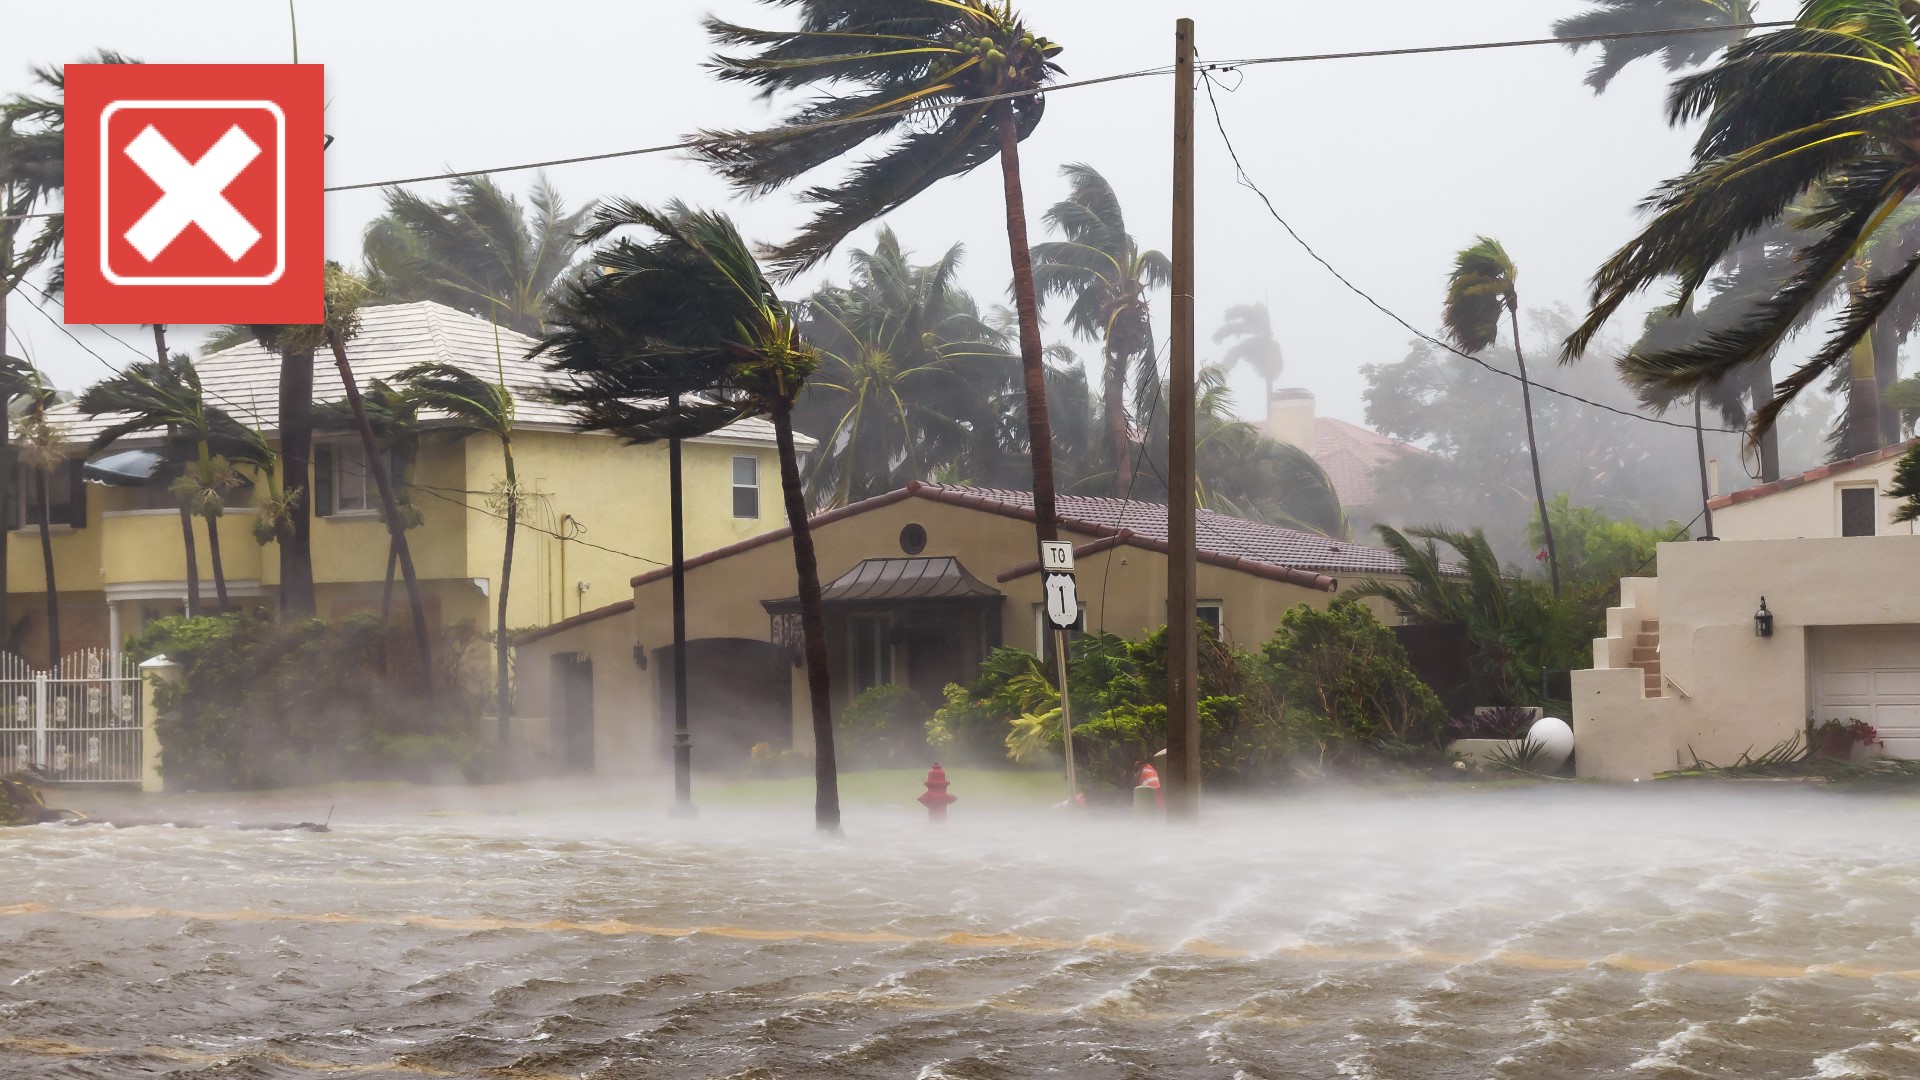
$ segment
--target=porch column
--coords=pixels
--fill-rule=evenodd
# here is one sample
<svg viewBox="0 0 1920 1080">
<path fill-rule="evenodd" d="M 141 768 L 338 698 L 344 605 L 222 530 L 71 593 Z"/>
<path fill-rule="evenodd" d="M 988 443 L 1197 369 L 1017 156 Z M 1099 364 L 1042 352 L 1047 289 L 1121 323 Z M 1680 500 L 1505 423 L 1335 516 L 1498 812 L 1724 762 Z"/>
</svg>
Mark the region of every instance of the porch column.
<svg viewBox="0 0 1920 1080">
<path fill-rule="evenodd" d="M 107 600 L 109 619 L 109 648 L 110 670 L 113 677 L 118 677 L 120 670 L 120 657 L 123 641 L 123 633 L 120 601 Z"/>
</svg>

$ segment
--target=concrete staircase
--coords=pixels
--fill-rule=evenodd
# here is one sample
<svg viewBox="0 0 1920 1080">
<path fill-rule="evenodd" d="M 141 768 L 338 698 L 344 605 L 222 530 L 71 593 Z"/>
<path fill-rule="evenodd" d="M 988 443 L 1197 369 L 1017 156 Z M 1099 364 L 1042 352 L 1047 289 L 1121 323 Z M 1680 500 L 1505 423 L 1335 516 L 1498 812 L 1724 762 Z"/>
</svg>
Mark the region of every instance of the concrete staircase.
<svg viewBox="0 0 1920 1080">
<path fill-rule="evenodd" d="M 1644 689 L 1646 698 L 1656 698 L 1662 696 L 1664 691 L 1661 669 L 1659 642 L 1660 638 L 1659 620 L 1641 621 L 1633 643 L 1630 666 L 1641 670 L 1644 676 Z"/>
</svg>

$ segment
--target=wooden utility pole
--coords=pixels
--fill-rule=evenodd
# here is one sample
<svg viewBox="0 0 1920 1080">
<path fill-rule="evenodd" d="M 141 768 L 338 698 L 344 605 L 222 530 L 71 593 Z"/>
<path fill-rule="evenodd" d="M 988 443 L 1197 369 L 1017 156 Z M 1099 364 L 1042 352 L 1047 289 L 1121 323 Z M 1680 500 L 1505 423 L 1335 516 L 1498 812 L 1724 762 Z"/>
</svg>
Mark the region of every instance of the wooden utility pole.
<svg viewBox="0 0 1920 1080">
<path fill-rule="evenodd" d="M 1702 404 L 1700 391 L 1696 390 L 1693 401 L 1697 451 L 1698 455 L 1704 524 L 1703 538 L 1715 538 L 1711 501 L 1712 495 L 1704 437 Z"/>
<path fill-rule="evenodd" d="M 1170 435 L 1168 521 L 1168 774 L 1165 778 L 1169 819 L 1191 821 L 1197 817 L 1200 785 L 1197 668 L 1195 434 L 1195 240 L 1194 236 L 1195 28 L 1191 18 L 1177 22 L 1175 79 L 1172 278 L 1171 287 Z"/>
</svg>

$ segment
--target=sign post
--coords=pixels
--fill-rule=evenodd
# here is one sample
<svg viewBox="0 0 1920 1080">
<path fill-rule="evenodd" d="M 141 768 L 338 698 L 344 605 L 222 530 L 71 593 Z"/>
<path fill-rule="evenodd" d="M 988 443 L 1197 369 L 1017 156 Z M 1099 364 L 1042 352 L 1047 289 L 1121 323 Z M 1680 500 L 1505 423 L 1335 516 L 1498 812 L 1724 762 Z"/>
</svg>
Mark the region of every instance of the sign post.
<svg viewBox="0 0 1920 1080">
<path fill-rule="evenodd" d="M 1070 632 L 1080 619 L 1074 568 L 1073 545 L 1069 542 L 1042 542 L 1043 590 L 1046 614 L 1054 636 L 1069 808 L 1077 806 L 1078 792 L 1072 734 L 1072 720 L 1069 685 L 1069 660 Z"/>
</svg>

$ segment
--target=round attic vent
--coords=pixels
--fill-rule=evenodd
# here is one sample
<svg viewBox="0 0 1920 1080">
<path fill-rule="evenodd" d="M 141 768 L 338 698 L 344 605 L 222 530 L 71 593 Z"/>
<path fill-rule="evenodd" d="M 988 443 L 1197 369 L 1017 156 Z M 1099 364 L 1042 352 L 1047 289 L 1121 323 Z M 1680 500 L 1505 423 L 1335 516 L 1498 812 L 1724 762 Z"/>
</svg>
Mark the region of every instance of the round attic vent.
<svg viewBox="0 0 1920 1080">
<path fill-rule="evenodd" d="M 899 546 L 904 553 L 910 556 L 918 555 L 925 550 L 928 540 L 927 532 L 923 526 L 917 523 L 910 523 L 903 527 L 899 535 Z"/>
</svg>

